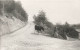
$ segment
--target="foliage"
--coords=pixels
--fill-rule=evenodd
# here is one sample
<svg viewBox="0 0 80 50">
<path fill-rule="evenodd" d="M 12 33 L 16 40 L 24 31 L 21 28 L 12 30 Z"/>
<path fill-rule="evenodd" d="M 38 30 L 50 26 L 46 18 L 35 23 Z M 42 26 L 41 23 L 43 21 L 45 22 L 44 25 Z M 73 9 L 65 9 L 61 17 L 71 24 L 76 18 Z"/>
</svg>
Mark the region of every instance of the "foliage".
<svg viewBox="0 0 80 50">
<path fill-rule="evenodd" d="M 78 38 L 79 37 L 79 33 L 74 29 L 76 28 L 74 28 L 68 24 L 65 23 L 65 25 L 56 25 L 57 29 L 57 31 L 60 33 L 58 34 L 63 34 L 66 33 L 64 34 L 72 38 Z"/>
<path fill-rule="evenodd" d="M 46 33 L 51 36 L 54 34 L 54 25 L 50 22 L 47 20 L 46 15 L 44 11 L 40 11 L 38 15 L 37 16 L 35 15 L 33 16 L 35 24 L 40 25 L 44 27 Z"/>
<path fill-rule="evenodd" d="M 74 27 L 76 29 L 80 29 L 80 24 L 75 24 L 71 26 Z"/>
<path fill-rule="evenodd" d="M 41 10 L 37 16 L 34 15 L 34 20 L 36 24 L 40 25 L 41 23 L 45 24 L 44 23 L 47 19 L 45 15 L 45 12 L 42 11 Z"/>
<path fill-rule="evenodd" d="M 17 12 L 18 13 L 24 18 L 20 18 L 22 19 L 22 21 L 27 21 L 28 19 L 27 15 L 28 16 L 27 14 L 22 7 L 20 2 L 16 2 L 15 9 Z M 26 19 L 27 20 L 25 20 L 25 19 Z"/>
<path fill-rule="evenodd" d="M 8 13 L 11 13 L 15 8 L 15 1 L 11 0 L 13 1 L 5 1 L 3 2 L 4 6 L 4 10 Z"/>
<path fill-rule="evenodd" d="M 19 1 L 9 0 L 3 0 L 5 1 L 0 0 L 0 6 L 1 14 L 3 10 L 5 12 L 2 14 L 8 14 L 9 17 L 9 14 L 13 14 L 11 15 L 14 16 L 23 21 L 27 21 L 28 19 L 28 15 L 27 14 L 22 7 L 21 3 Z"/>
</svg>

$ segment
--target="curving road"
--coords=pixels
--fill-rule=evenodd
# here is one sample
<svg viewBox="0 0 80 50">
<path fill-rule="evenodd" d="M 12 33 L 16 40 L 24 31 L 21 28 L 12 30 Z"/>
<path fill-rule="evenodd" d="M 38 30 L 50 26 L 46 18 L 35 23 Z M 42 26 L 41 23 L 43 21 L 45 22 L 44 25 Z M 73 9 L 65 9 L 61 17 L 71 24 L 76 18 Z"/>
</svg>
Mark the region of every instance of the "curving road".
<svg viewBox="0 0 80 50">
<path fill-rule="evenodd" d="M 29 22 L 25 27 L 11 34 L 6 35 L 1 37 L 1 41 L 0 48 L 2 50 L 80 50 L 80 41 L 79 40 L 73 41 L 62 40 L 54 38 L 44 36 L 40 35 L 35 35 L 34 32 L 35 32 L 34 28 L 34 24 L 31 22 Z"/>
</svg>

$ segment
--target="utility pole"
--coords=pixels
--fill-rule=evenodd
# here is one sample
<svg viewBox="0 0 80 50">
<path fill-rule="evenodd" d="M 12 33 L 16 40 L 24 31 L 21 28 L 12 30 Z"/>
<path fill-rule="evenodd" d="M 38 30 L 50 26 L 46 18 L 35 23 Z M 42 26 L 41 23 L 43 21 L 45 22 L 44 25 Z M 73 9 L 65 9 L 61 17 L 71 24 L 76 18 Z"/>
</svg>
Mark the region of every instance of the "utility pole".
<svg viewBox="0 0 80 50">
<path fill-rule="evenodd" d="M 2 12 L 4 19 L 5 17 L 5 22 L 7 25 L 9 33 L 8 31 L 9 34 L 10 30 L 9 24 L 7 18 L 5 14 L 5 6 L 4 8 L 5 2 L 8 2 L 6 0 L 2 0 L 2 6 L 3 4 Z"/>
<path fill-rule="evenodd" d="M 3 17 L 5 15 L 4 12 L 4 0 L 0 0 L 2 1 L 3 9 L 2 7 L 2 11 Z"/>
</svg>

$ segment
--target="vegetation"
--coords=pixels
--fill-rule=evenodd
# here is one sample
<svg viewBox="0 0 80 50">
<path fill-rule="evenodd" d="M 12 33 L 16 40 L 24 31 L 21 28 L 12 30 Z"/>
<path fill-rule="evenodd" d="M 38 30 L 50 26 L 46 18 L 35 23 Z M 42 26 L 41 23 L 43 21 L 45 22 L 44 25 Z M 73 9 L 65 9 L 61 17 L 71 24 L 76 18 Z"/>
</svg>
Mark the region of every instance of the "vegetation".
<svg viewBox="0 0 80 50">
<path fill-rule="evenodd" d="M 73 38 L 78 38 L 79 36 L 78 32 L 76 31 L 74 27 L 72 27 L 69 23 L 65 22 L 65 24 L 61 25 L 63 24 L 58 24 L 54 25 L 50 22 L 48 21 L 46 17 L 45 12 L 42 11 L 40 12 L 39 13 L 36 17 L 35 14 L 33 18 L 34 18 L 34 23 L 37 25 L 43 26 L 45 30 L 44 32 L 48 33 L 46 34 L 53 37 L 54 37 L 66 39 L 68 38 L 66 36 Z M 56 35 L 56 31 L 58 34 L 59 35 Z M 59 36 L 60 36 L 61 37 L 59 37 Z"/>
<path fill-rule="evenodd" d="M 20 2 L 21 1 L 8 0 L 0 0 L 0 36 L 13 32 L 21 28 L 26 25 L 28 19 L 28 15 L 27 14 L 23 8 Z"/>
<path fill-rule="evenodd" d="M 21 3 L 19 1 L 15 2 L 14 0 L 3 0 L 5 1 L 0 0 L 0 11 L 1 9 L 0 14 L 3 15 L 4 14 L 8 16 L 6 17 L 12 17 L 9 15 L 13 14 L 11 15 L 21 20 L 22 21 L 27 21 L 28 19 L 28 15 L 27 14 L 22 7 Z"/>
<path fill-rule="evenodd" d="M 65 37 L 67 34 L 68 37 L 75 38 L 79 38 L 79 34 L 75 29 L 75 28 L 71 26 L 67 23 L 63 24 L 65 25 L 56 25 L 57 29 L 59 32 L 59 34 L 65 34 Z"/>
<path fill-rule="evenodd" d="M 45 15 L 45 12 L 42 11 L 41 10 L 37 16 L 35 15 L 33 16 L 35 17 L 33 17 L 35 21 L 34 20 L 35 24 L 39 25 L 42 24 L 44 24 L 47 20 L 47 19 Z"/>
<path fill-rule="evenodd" d="M 58 24 L 54 25 L 50 22 L 48 20 L 46 17 L 46 13 L 44 11 L 40 11 L 38 15 L 37 16 L 35 15 L 33 16 L 34 20 L 34 23 L 37 25 L 39 25 L 43 27 L 44 28 L 44 32 L 51 36 L 55 37 L 55 35 L 54 35 L 57 30 L 59 32 L 57 33 L 63 37 L 64 37 L 64 35 L 66 40 L 66 35 L 69 37 L 74 38 L 78 38 L 79 36 L 78 32 L 74 29 L 77 28 L 75 29 L 80 29 L 80 24 L 76 25 L 70 26 L 71 25 L 66 22 L 64 25 Z M 13 16 L 17 18 L 18 19 L 19 19 L 24 22 L 27 22 L 28 18 L 28 16 L 24 9 L 23 8 L 20 2 L 19 1 L 15 2 L 14 0 L 3 0 L 5 1 L 0 0 L 0 15 L 2 15 L 6 16 L 8 18 L 12 18 Z M 3 16 L 0 16 L 1 17 Z"/>
<path fill-rule="evenodd" d="M 80 29 L 80 24 L 75 24 L 71 26 L 74 27 L 76 29 Z"/>
<path fill-rule="evenodd" d="M 36 25 L 40 25 L 40 26 L 44 27 L 46 34 L 49 34 L 47 35 L 52 36 L 53 32 L 54 34 L 54 29 L 55 27 L 52 23 L 47 20 L 46 15 L 44 11 L 40 11 L 38 15 L 36 16 L 35 14 L 33 18 L 34 18 L 34 22 Z"/>
</svg>

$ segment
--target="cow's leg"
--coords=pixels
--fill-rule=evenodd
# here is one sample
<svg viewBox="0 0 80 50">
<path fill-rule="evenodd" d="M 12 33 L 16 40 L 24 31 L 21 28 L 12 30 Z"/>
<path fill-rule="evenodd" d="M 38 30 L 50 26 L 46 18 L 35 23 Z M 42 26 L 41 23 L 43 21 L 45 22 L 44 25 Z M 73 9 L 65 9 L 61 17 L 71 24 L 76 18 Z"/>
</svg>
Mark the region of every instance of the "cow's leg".
<svg viewBox="0 0 80 50">
<path fill-rule="evenodd" d="M 40 31 L 38 28 L 38 33 L 37 33 L 39 36 L 39 31 Z"/>
<path fill-rule="evenodd" d="M 39 29 L 37 34 L 39 35 L 40 32 Z"/>
</svg>

